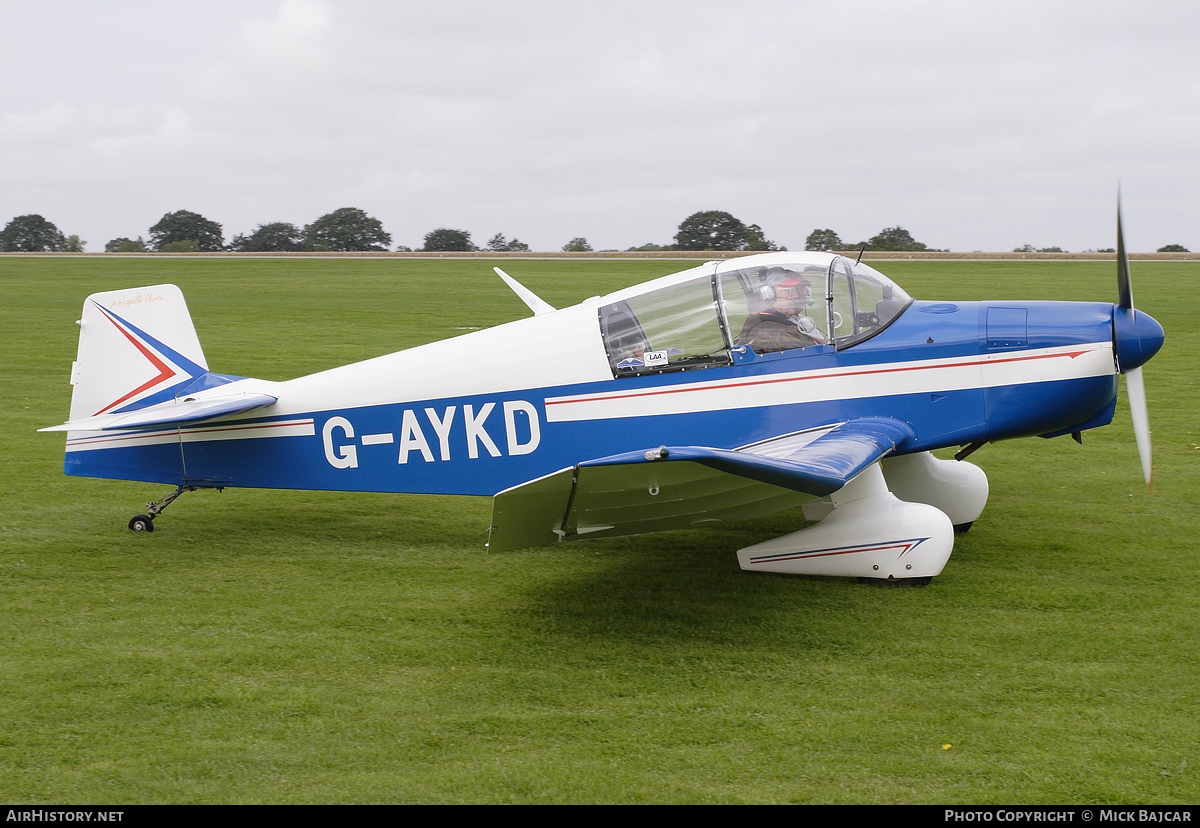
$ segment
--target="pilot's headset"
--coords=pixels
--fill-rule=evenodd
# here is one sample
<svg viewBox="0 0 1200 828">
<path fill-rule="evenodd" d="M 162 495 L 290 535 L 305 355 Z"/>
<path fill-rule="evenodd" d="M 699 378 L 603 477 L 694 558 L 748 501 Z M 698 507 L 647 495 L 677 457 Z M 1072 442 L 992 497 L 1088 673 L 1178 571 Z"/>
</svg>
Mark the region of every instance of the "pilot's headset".
<svg viewBox="0 0 1200 828">
<path fill-rule="evenodd" d="M 784 287 L 805 286 L 809 287 L 809 300 L 803 304 L 807 307 L 813 304 L 811 296 L 811 283 L 801 276 L 784 268 L 776 266 L 768 269 L 760 278 L 766 280 L 757 287 L 759 298 L 768 306 L 772 305 L 777 297 L 776 287 Z"/>
<path fill-rule="evenodd" d="M 758 297 L 768 307 L 773 304 L 776 299 L 776 285 L 788 279 L 791 275 L 786 269 L 777 266 L 769 268 L 764 272 L 760 273 L 759 278 L 761 282 L 757 287 Z"/>
</svg>

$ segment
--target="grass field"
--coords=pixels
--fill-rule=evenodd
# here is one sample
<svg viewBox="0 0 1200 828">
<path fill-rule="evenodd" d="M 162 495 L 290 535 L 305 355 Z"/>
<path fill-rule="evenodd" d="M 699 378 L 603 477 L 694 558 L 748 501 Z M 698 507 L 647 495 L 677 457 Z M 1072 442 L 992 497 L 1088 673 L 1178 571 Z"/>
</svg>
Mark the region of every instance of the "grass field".
<svg viewBox="0 0 1200 828">
<path fill-rule="evenodd" d="M 1167 329 L 1166 346 L 1145 369 L 1155 447 L 1155 493 L 1145 493 L 1123 396 L 1113 425 L 1073 441 L 1031 439 L 987 446 L 972 457 L 991 477 L 990 506 L 926 589 L 876 589 L 844 580 L 743 574 L 732 553 L 740 546 L 793 531 L 802 517 L 787 513 L 759 523 L 500 554 L 484 551 L 488 499 L 240 490 L 192 493 L 171 507 L 152 534 L 132 535 L 125 522 L 167 487 L 64 477 L 62 435 L 34 432 L 66 418 L 81 301 L 97 290 L 171 282 L 182 286 L 213 371 L 280 380 L 524 316 L 525 308 L 480 260 L 0 257 L 0 431 L 5 445 L 0 485 L 0 801 L 12 803 L 693 803 L 1184 804 L 1200 802 L 1200 555 L 1195 534 L 1200 511 L 1198 262 L 1133 263 L 1135 301 Z M 1115 299 L 1115 267 L 1103 262 L 903 262 L 877 265 L 919 298 Z M 557 307 L 687 266 L 663 260 L 634 261 L 508 261 L 504 268 Z"/>
</svg>

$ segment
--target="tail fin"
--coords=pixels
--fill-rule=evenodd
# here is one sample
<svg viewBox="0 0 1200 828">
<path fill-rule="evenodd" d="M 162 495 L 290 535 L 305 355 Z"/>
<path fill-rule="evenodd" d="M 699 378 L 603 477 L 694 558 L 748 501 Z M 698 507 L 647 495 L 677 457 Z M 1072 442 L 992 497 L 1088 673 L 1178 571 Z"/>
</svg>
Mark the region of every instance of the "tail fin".
<svg viewBox="0 0 1200 828">
<path fill-rule="evenodd" d="M 210 373 L 181 291 L 175 285 L 161 285 L 93 294 L 84 302 L 77 359 L 72 368 L 72 397 L 69 422 L 38 431 L 67 431 L 65 473 L 69 475 L 169 483 L 181 486 L 212 485 L 215 478 L 191 479 L 187 476 L 182 425 L 240 414 L 273 404 L 277 398 L 258 389 L 218 394 L 200 393 L 228 385 L 232 386 L 244 378 Z"/>
<path fill-rule="evenodd" d="M 69 420 L 75 421 L 99 415 L 131 411 L 171 399 L 208 374 L 207 364 L 181 291 L 175 285 L 159 285 L 92 294 L 85 301 L 80 326 L 78 356 L 72 367 L 71 383 L 73 388 Z"/>
</svg>

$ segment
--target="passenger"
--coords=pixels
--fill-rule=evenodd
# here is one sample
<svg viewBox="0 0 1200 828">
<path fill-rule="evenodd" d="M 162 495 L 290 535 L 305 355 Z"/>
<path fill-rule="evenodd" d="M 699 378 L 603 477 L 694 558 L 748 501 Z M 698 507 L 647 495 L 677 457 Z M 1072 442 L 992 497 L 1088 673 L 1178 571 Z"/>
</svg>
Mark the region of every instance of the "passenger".
<svg viewBox="0 0 1200 828">
<path fill-rule="evenodd" d="M 774 286 L 774 300 L 766 310 L 752 313 L 747 317 L 738 340 L 739 344 L 751 347 L 758 354 L 812 346 L 827 342 L 813 320 L 804 314 L 804 310 L 813 304 L 810 283 L 801 277 L 792 277 Z"/>
</svg>

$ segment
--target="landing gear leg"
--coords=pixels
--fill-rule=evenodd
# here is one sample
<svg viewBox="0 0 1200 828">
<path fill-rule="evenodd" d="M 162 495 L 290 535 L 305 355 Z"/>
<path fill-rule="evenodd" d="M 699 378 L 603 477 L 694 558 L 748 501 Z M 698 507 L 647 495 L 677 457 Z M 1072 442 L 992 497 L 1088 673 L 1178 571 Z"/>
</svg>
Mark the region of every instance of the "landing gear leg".
<svg viewBox="0 0 1200 828">
<path fill-rule="evenodd" d="M 880 466 L 876 462 L 828 498 L 819 510 L 804 509 L 806 517 L 819 520 L 816 524 L 791 534 L 738 550 L 740 566 L 745 570 L 882 580 L 892 585 L 924 585 L 941 572 L 952 551 L 954 539 L 951 518 L 930 504 L 902 501 L 889 490 Z"/>
<path fill-rule="evenodd" d="M 147 514 L 135 515 L 128 524 L 130 530 L 134 532 L 152 532 L 154 528 L 153 520 L 160 514 L 177 498 L 187 491 L 195 491 L 197 487 L 180 485 L 174 492 L 159 500 L 147 503 Z"/>
</svg>

